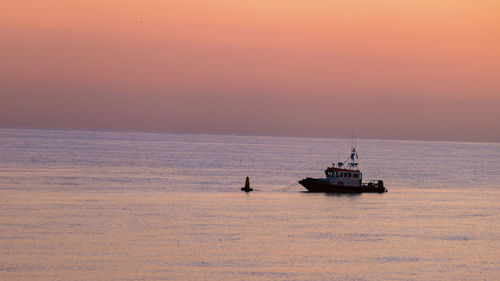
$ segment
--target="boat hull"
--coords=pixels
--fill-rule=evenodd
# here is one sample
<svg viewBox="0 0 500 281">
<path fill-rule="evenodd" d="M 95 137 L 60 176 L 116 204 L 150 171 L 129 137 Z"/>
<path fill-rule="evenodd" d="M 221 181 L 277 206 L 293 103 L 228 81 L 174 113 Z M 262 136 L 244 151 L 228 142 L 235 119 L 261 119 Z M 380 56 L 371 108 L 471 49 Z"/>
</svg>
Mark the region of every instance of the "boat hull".
<svg viewBox="0 0 500 281">
<path fill-rule="evenodd" d="M 313 192 L 318 192 L 341 193 L 380 193 L 387 192 L 387 189 L 385 187 L 376 185 L 367 185 L 353 186 L 337 185 L 331 184 L 330 180 L 322 179 L 306 178 L 299 181 L 299 185 L 300 184 L 305 187 L 308 191 Z"/>
</svg>

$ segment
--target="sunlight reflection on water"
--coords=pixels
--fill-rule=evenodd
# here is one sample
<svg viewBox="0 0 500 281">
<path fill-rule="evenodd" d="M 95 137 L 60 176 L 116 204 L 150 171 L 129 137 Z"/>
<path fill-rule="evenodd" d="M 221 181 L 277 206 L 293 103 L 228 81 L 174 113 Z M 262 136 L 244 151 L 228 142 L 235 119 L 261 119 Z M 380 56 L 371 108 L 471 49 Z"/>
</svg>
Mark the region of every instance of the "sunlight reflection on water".
<svg viewBox="0 0 500 281">
<path fill-rule="evenodd" d="M 238 192 L 228 193 L 132 192 L 112 193 L 96 192 L 82 193 L 48 192 L 29 192 L 3 191 L 1 195 L 1 222 L 2 276 L 13 279 L 62 280 L 197 279 L 379 279 L 470 279 L 493 279 L 500 274 L 500 208 L 497 203 L 500 198 L 500 191 L 477 192 L 449 190 L 431 191 L 408 190 L 391 192 L 382 195 L 364 194 L 356 197 L 332 196 L 299 192 L 279 193 L 255 193 L 248 195 Z M 460 216 L 465 212 L 475 213 L 481 216 Z M 454 198 L 451 202 L 443 198 Z"/>
<path fill-rule="evenodd" d="M 350 141 L 335 139 L 219 136 L 146 133 L 0 129 L 0 275 L 2 280 L 237 280 L 245 279 L 262 280 L 286 279 L 303 280 L 345 279 L 349 280 L 496 279 L 500 271 L 500 144 L 484 144 L 358 140 L 364 178 L 383 178 L 390 191 L 384 194 L 310 194 L 299 186 L 287 192 L 277 191 L 305 176 L 322 176 L 322 170 L 340 153 L 348 152 Z M 252 186 L 259 191 L 248 194 L 239 192 L 246 176 L 250 176 Z"/>
</svg>

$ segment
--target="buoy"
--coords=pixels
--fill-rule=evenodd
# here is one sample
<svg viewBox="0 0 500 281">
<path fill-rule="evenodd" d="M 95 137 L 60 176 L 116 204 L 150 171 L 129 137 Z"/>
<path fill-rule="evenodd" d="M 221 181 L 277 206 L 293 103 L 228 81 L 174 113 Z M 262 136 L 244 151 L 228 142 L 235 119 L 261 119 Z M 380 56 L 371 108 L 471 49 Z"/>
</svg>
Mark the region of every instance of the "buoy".
<svg viewBox="0 0 500 281">
<path fill-rule="evenodd" d="M 251 188 L 250 187 L 249 178 L 248 176 L 246 177 L 245 186 L 241 188 L 242 191 L 249 192 L 254 190 Z"/>
</svg>

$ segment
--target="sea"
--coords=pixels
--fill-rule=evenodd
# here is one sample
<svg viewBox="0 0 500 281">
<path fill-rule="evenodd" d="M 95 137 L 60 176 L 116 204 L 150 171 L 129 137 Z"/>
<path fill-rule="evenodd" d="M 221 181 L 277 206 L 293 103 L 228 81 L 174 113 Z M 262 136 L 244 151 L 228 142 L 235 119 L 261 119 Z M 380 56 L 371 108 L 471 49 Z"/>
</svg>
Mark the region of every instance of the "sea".
<svg viewBox="0 0 500 281">
<path fill-rule="evenodd" d="M 480 143 L 321 138 L 188 134 L 144 132 L 28 129 L 0 128 L 0 280 L 500 280 L 500 143 Z M 308 192 L 296 182 L 304 177 L 323 177 L 325 168 L 335 162 L 346 160 L 353 145 L 357 148 L 363 180 L 383 179 L 388 193 L 341 194 Z M 248 175 L 253 192 L 248 193 L 240 191 Z"/>
</svg>

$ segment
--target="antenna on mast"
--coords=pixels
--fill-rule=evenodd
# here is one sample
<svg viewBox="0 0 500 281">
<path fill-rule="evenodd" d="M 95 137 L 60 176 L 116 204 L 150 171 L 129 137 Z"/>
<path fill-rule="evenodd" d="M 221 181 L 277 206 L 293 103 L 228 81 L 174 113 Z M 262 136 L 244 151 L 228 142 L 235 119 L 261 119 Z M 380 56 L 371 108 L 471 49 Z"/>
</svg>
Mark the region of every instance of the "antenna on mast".
<svg viewBox="0 0 500 281">
<path fill-rule="evenodd" d="M 357 146 L 357 139 L 354 134 L 354 130 L 352 127 L 351 132 L 351 149 L 354 148 L 358 147 Z"/>
<path fill-rule="evenodd" d="M 351 128 L 351 149 L 354 148 L 354 135 L 353 128 Z"/>
</svg>

